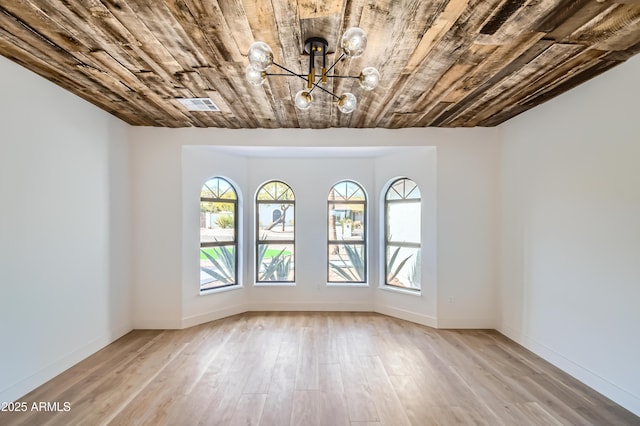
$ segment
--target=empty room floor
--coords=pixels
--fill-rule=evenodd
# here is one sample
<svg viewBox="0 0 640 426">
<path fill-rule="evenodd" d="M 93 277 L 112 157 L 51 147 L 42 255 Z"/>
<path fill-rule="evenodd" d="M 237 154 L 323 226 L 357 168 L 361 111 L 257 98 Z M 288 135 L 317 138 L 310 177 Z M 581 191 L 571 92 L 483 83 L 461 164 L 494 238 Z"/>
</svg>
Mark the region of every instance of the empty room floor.
<svg viewBox="0 0 640 426">
<path fill-rule="evenodd" d="M 450 425 L 454 424 L 521 425 L 555 424 L 604 425 L 640 425 L 639 418 L 495 331 L 485 330 L 438 330 L 374 313 L 306 313 L 270 312 L 242 314 L 183 330 L 145 330 L 133 331 L 20 399 L 31 407 L 32 402 L 57 403 L 58 411 L 30 410 L 24 413 L 0 413 L 0 425 L 70 425 L 74 424 L 153 425 L 349 425 Z"/>
</svg>

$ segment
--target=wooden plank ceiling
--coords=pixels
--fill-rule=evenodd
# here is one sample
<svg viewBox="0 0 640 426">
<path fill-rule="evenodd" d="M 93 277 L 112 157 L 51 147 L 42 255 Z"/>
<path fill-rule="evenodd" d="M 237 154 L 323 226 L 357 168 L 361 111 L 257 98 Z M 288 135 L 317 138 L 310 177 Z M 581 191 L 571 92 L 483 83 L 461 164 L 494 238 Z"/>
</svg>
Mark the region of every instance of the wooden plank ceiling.
<svg viewBox="0 0 640 426">
<path fill-rule="evenodd" d="M 495 126 L 615 66 L 640 51 L 640 0 L 270 0 L 0 0 L 0 53 L 133 125 L 174 127 L 273 128 L 381 127 L 386 128 Z M 355 113 L 340 114 L 330 96 L 317 91 L 313 107 L 305 112 L 295 109 L 292 98 L 306 84 L 298 78 L 272 77 L 264 86 L 251 86 L 244 77 L 248 48 L 253 41 L 261 40 L 272 46 L 275 61 L 297 72 L 306 73 L 309 59 L 302 52 L 305 38 L 318 35 L 327 39 L 332 52 L 345 29 L 357 25 L 368 33 L 368 48 L 361 57 L 342 61 L 335 68 L 336 74 L 358 74 L 364 66 L 375 66 L 383 76 L 379 88 L 365 93 L 353 79 L 330 79 L 327 88 L 339 94 L 350 91 L 359 99 Z M 221 108 L 220 112 L 189 112 L 175 99 L 208 96 Z"/>
</svg>

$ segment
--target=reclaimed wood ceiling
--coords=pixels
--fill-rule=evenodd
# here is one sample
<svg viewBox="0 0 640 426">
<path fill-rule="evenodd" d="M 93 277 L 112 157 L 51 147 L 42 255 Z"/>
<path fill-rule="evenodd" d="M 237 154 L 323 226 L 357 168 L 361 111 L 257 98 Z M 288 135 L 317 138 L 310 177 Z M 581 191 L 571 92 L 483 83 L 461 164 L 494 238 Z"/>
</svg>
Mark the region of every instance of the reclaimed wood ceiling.
<svg viewBox="0 0 640 426">
<path fill-rule="evenodd" d="M 640 1 L 634 0 L 286 0 L 0 0 L 0 51 L 3 55 L 133 125 L 173 127 L 272 128 L 381 127 L 387 128 L 495 126 L 613 67 L 640 51 Z M 275 61 L 304 74 L 309 64 L 302 51 L 305 38 L 318 35 L 329 40 L 329 50 L 335 49 L 342 32 L 357 25 L 368 33 L 368 48 L 362 57 L 342 61 L 335 67 L 338 74 L 358 74 L 364 66 L 375 66 L 383 76 L 379 88 L 365 93 L 354 80 L 329 80 L 329 88 L 338 93 L 352 91 L 358 99 L 358 107 L 353 114 L 340 114 L 329 95 L 318 94 L 310 111 L 296 110 L 292 98 L 305 84 L 297 78 L 273 78 L 258 88 L 247 83 L 244 76 L 248 48 L 254 40 L 266 41 L 274 51 Z M 220 112 L 189 112 L 175 99 L 208 96 L 220 107 Z"/>
</svg>

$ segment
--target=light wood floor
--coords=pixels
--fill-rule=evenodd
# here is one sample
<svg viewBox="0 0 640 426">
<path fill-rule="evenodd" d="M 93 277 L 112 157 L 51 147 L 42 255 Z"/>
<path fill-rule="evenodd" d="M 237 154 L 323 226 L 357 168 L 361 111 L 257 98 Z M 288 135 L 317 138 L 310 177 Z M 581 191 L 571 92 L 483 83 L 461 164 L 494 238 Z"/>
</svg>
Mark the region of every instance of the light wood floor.
<svg viewBox="0 0 640 426">
<path fill-rule="evenodd" d="M 70 411 L 57 413 L 33 412 L 18 414 L 0 413 L 0 425 L 82 424 L 148 425 L 328 425 L 332 426 L 464 424 L 509 425 L 566 424 L 622 425 L 640 424 L 640 419 L 494 331 L 459 331 L 437 330 L 373 313 L 247 313 L 180 331 L 133 331 L 19 400 L 30 404 L 35 401 L 70 403 Z"/>
</svg>

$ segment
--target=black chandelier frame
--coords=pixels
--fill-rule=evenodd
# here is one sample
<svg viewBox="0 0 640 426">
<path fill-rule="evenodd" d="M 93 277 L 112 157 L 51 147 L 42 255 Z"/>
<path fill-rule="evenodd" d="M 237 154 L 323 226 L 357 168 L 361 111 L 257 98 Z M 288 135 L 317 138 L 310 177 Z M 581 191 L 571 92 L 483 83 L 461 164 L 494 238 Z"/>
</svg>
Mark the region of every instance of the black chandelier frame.
<svg viewBox="0 0 640 426">
<path fill-rule="evenodd" d="M 316 88 L 332 96 L 338 101 L 342 98 L 316 82 L 317 77 L 323 85 L 327 83 L 327 78 L 348 79 L 362 80 L 362 74 L 356 76 L 332 74 L 328 74 L 335 66 L 347 56 L 344 52 L 341 55 L 329 68 L 326 68 L 326 57 L 328 53 L 328 44 L 327 40 L 321 37 L 310 37 L 305 40 L 304 50 L 309 56 L 309 70 L 307 74 L 296 73 L 275 62 L 271 63 L 287 73 L 272 73 L 264 72 L 264 76 L 286 77 L 293 76 L 298 77 L 307 82 L 307 89 L 309 94 Z M 317 54 L 322 57 L 322 63 L 321 74 L 316 74 L 315 62 Z"/>
</svg>

